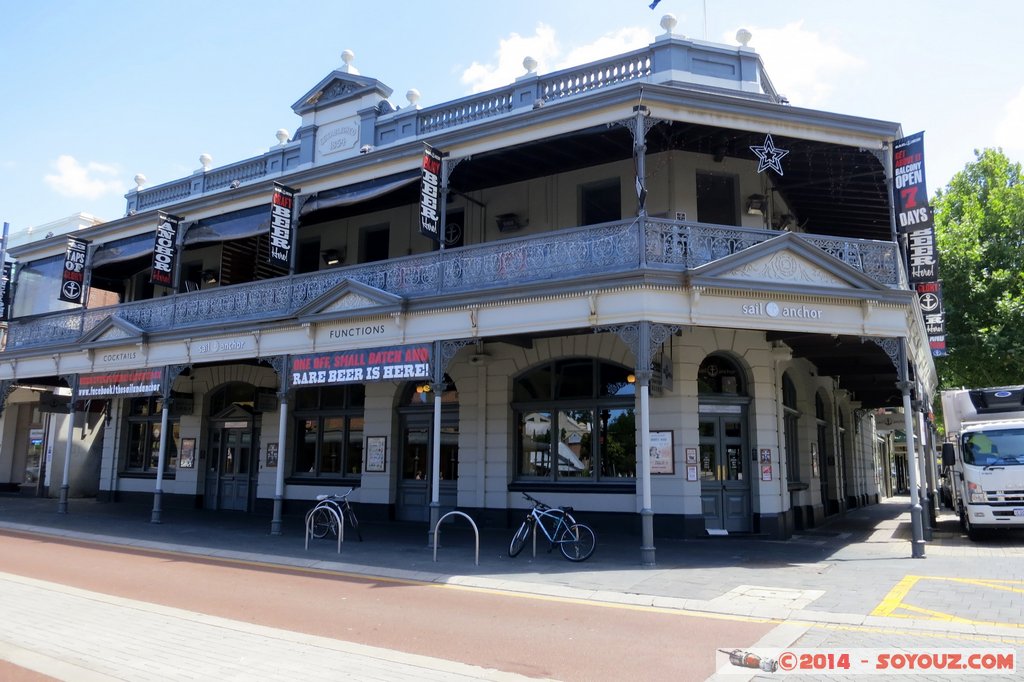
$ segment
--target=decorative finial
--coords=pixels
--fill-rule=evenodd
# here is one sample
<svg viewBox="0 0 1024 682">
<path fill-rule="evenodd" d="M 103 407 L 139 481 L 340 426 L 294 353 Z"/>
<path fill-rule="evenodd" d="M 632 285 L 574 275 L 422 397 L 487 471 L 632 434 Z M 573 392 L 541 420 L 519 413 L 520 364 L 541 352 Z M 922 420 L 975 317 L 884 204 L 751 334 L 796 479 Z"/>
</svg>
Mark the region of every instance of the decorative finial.
<svg viewBox="0 0 1024 682">
<path fill-rule="evenodd" d="M 748 44 L 752 37 L 751 32 L 744 28 L 742 28 L 737 31 L 736 36 L 736 40 L 740 43 L 742 47 L 748 47 Z"/>
<path fill-rule="evenodd" d="M 660 26 L 665 30 L 667 34 L 672 34 L 674 29 L 678 23 L 676 17 L 671 14 L 666 14 L 661 18 L 660 22 Z"/>
<path fill-rule="evenodd" d="M 418 102 L 421 98 L 421 94 L 416 88 L 412 88 L 407 91 L 406 97 L 411 107 L 418 108 Z"/>
<path fill-rule="evenodd" d="M 532 74 L 536 72 L 538 64 L 537 60 L 529 56 L 527 56 L 522 63 L 528 74 Z"/>
<path fill-rule="evenodd" d="M 341 57 L 343 62 L 343 65 L 340 70 L 346 73 L 349 73 L 355 75 L 359 75 L 359 71 L 352 65 L 355 55 L 353 51 L 349 49 L 345 49 L 342 53 Z"/>
<path fill-rule="evenodd" d="M 137 189 L 141 189 L 141 187 L 145 184 L 147 179 L 143 174 L 139 173 L 134 176 L 134 181 L 137 185 Z"/>
<path fill-rule="evenodd" d="M 207 153 L 202 153 L 199 158 L 200 163 L 204 172 L 208 171 L 210 166 L 212 163 L 212 156 Z"/>
<path fill-rule="evenodd" d="M 275 135 L 280 145 L 286 144 L 289 138 L 289 133 L 287 129 L 281 128 L 276 131 Z"/>
</svg>

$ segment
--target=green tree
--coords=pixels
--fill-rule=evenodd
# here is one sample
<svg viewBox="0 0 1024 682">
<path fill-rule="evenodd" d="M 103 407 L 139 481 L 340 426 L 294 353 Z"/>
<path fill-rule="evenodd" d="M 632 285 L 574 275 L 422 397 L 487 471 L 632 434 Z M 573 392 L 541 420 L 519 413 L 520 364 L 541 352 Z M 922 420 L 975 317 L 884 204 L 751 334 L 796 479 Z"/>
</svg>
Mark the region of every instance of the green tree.
<svg viewBox="0 0 1024 682">
<path fill-rule="evenodd" d="M 936 359 L 941 388 L 996 386 L 1024 383 L 1024 190 L 1020 163 L 1011 162 L 1001 149 L 986 149 L 975 153 L 976 159 L 955 175 L 944 190 L 939 190 L 933 202 L 946 323 L 948 356 Z"/>
</svg>

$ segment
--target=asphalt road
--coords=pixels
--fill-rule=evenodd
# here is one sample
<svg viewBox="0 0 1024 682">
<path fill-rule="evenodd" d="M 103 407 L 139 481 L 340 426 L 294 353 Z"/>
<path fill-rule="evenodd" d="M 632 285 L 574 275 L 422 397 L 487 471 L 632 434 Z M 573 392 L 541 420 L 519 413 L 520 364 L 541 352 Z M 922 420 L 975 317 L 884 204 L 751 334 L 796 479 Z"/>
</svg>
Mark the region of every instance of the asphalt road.
<svg viewBox="0 0 1024 682">
<path fill-rule="evenodd" d="M 252 655 L 236 651 L 245 669 L 235 670 L 232 656 L 221 659 L 220 640 L 245 624 L 449 661 L 531 677 L 564 680 L 704 680 L 714 672 L 716 649 L 751 647 L 779 622 L 739 616 L 697 616 L 653 607 L 606 604 L 532 594 L 511 594 L 487 589 L 370 578 L 249 562 L 216 560 L 162 551 L 149 551 L 0 531 L 0 578 L 20 576 L 43 582 L 19 586 L 60 599 L 59 585 L 85 591 L 84 597 L 114 610 L 100 628 L 85 627 L 66 648 L 81 658 L 104 659 L 104 641 L 134 638 L 133 619 L 140 610 L 133 602 L 163 606 L 217 618 L 218 634 L 192 647 L 181 647 L 170 661 L 160 655 L 153 665 L 180 666 L 180 679 L 194 679 L 203 666 L 224 666 L 223 679 L 233 679 L 240 671 L 248 679 L 267 679 L 288 669 L 289 662 L 278 659 L 276 671 L 253 669 L 261 639 L 229 646 L 256 648 Z M 344 655 L 337 669 L 325 670 L 322 679 L 360 679 L 357 667 L 346 670 Z M 62 619 L 62 614 L 28 609 L 7 614 L 7 619 Z M 4 679 L 27 680 L 46 679 L 7 664 L 0 672 Z M 137 666 L 160 654 L 141 643 L 134 651 Z M 62 628 L 43 628 L 45 638 L 60 638 Z M 191 627 L 177 620 L 159 625 L 169 630 Z M 72 606 L 50 601 L 72 618 Z M 141 679 L 127 666 L 124 679 Z"/>
</svg>

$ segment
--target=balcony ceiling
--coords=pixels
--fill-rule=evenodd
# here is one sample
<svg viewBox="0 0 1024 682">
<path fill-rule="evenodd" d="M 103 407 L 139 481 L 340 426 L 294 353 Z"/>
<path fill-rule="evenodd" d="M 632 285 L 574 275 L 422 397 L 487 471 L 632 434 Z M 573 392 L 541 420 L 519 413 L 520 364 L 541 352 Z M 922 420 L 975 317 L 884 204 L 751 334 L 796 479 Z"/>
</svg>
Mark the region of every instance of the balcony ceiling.
<svg viewBox="0 0 1024 682">
<path fill-rule="evenodd" d="M 840 335 L 835 337 L 829 335 L 785 332 L 768 332 L 765 337 L 770 341 L 781 341 L 791 348 L 794 358 L 803 358 L 814 364 L 819 376 L 830 376 L 838 378 L 839 388 L 850 392 L 854 401 L 859 401 L 864 408 L 897 407 L 902 406 L 902 394 L 898 386 L 899 377 L 894 363 L 881 347 L 874 342 L 857 336 Z"/>
<path fill-rule="evenodd" d="M 773 136 L 776 147 L 788 150 L 789 154 L 780 161 L 785 175 L 780 177 L 771 170 L 765 171 L 777 191 L 792 208 L 803 230 L 811 233 L 869 239 L 889 240 L 891 236 L 889 206 L 883 166 L 871 152 L 824 143 Z M 528 144 L 477 155 L 456 165 L 451 177 L 452 189 L 470 191 L 631 158 L 633 137 L 624 126 L 616 126 L 589 129 Z M 657 124 L 648 132 L 648 155 L 670 150 L 678 150 L 714 156 L 716 152 L 750 161 L 757 159 L 748 147 L 764 144 L 765 135 L 679 122 Z M 648 162 L 647 177 L 659 173 L 658 165 Z M 709 158 L 706 168 L 713 171 L 717 164 Z"/>
</svg>

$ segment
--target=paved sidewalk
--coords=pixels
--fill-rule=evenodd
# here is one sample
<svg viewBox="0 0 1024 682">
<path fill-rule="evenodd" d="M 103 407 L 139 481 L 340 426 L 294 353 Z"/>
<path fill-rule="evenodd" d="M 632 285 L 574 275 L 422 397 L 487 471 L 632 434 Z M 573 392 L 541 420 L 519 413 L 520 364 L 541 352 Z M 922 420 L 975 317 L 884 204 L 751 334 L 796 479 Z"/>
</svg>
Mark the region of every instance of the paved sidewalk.
<svg viewBox="0 0 1024 682">
<path fill-rule="evenodd" d="M 69 587 L 0 572 L 0 591 L 4 596 L 4 617 L 0 619 L 0 659 L 58 679 L 79 682 L 110 682 L 129 679 L 135 682 L 165 682 L 169 680 L 258 680 L 274 681 L 355 679 L 403 682 L 467 682 L 471 680 L 518 681 L 532 678 L 466 664 L 273 628 Z M 60 618 L 40 618 L 38 614 L 59 614 Z"/>
<path fill-rule="evenodd" d="M 1006 534 L 973 544 L 960 534 L 954 516 L 944 512 L 923 559 L 911 559 L 909 511 L 905 497 L 840 514 L 823 525 L 782 542 L 742 535 L 691 540 L 657 539 L 657 567 L 640 567 L 639 538 L 598 532 L 598 549 L 590 560 L 575 565 L 543 546 L 533 558 L 529 545 L 515 560 L 506 555 L 511 529 L 481 529 L 479 566 L 474 564 L 474 537 L 463 519 L 442 526 L 441 545 L 434 562 L 425 524 L 363 524 L 364 543 L 347 538 L 339 555 L 334 540 L 311 540 L 307 550 L 301 518 L 286 518 L 282 536 L 270 535 L 270 518 L 240 514 L 165 509 L 162 524 L 150 524 L 150 509 L 121 503 L 71 500 L 68 514 L 56 514 L 57 501 L 0 496 L 0 528 L 137 547 L 370 576 L 465 585 L 610 602 L 649 605 L 699 612 L 851 626 L 897 626 L 929 632 L 941 631 L 1024 638 L 1024 535 Z M 897 600 L 892 592 L 901 585 L 905 589 Z"/>
</svg>

